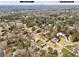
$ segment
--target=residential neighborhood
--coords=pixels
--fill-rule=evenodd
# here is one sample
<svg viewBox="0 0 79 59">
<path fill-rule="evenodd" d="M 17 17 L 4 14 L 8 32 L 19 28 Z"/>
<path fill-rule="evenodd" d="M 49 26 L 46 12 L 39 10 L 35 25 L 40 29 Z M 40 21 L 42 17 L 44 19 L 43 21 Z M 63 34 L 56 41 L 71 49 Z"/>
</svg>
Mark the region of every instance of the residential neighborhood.
<svg viewBox="0 0 79 59">
<path fill-rule="evenodd" d="M 15 12 L 11 11 L 5 12 L 9 14 L 6 15 L 4 12 L 4 10 L 2 15 L 0 15 L 0 57 L 79 57 L 79 17 L 78 13 L 79 15 L 79 10 L 67 10 L 59 11 L 61 10 L 47 11 L 42 11 L 39 10 L 35 11 L 27 11 L 19 12 L 21 11 L 17 12 L 17 11 Z"/>
</svg>

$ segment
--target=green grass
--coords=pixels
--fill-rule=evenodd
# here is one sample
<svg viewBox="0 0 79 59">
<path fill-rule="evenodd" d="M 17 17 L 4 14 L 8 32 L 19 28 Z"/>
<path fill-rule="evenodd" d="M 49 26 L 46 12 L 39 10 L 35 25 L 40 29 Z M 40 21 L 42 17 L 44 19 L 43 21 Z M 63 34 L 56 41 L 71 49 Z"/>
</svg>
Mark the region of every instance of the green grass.
<svg viewBox="0 0 79 59">
<path fill-rule="evenodd" d="M 48 51 L 51 52 L 53 52 L 53 48 L 52 47 L 48 47 Z"/>
<path fill-rule="evenodd" d="M 63 47 L 62 52 L 64 57 L 71 57 L 72 55 L 72 53 L 71 53 L 67 50 L 64 48 Z"/>
<path fill-rule="evenodd" d="M 66 48 L 67 48 L 72 51 L 72 50 L 74 46 L 75 45 L 67 45 L 69 46 L 65 46 L 65 48 L 62 49 L 63 56 L 66 57 L 70 57 L 74 55 L 69 51 L 65 49 Z"/>
<path fill-rule="evenodd" d="M 72 48 L 76 46 L 73 45 L 64 46 L 70 50 L 74 49 Z"/>
<path fill-rule="evenodd" d="M 40 46 L 44 43 L 40 40 L 39 40 L 36 42 L 38 46 Z"/>
</svg>

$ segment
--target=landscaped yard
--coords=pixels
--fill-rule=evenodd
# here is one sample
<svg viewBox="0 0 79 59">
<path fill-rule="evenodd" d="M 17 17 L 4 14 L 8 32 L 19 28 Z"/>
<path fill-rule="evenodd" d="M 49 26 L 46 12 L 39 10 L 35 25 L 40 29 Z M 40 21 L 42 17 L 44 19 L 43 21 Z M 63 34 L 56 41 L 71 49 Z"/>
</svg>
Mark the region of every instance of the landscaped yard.
<svg viewBox="0 0 79 59">
<path fill-rule="evenodd" d="M 72 53 L 73 51 L 72 50 L 74 46 L 75 45 L 67 45 L 69 46 L 65 46 L 62 50 L 62 52 L 64 57 L 68 57 L 69 55 L 69 57 L 74 56 L 74 53 Z M 67 49 L 68 49 L 68 50 L 67 51 Z"/>
</svg>

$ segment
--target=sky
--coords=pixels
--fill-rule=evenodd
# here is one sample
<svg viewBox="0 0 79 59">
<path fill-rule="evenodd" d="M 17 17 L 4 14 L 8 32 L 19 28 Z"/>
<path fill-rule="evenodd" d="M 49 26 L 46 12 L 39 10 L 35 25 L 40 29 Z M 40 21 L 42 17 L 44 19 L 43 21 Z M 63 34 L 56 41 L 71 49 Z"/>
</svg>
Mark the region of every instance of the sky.
<svg viewBox="0 0 79 59">
<path fill-rule="evenodd" d="M 20 1 L 0 1 L 0 5 L 79 5 L 79 1 L 75 1 L 74 3 L 61 3 L 58 1 L 36 1 L 33 3 L 20 3 Z"/>
</svg>

